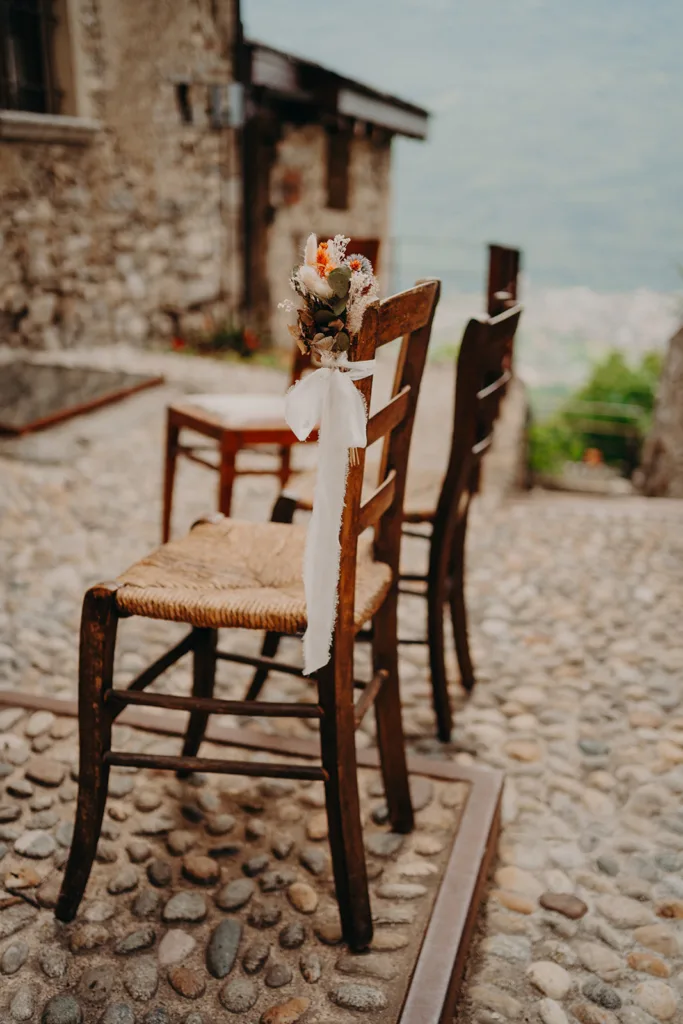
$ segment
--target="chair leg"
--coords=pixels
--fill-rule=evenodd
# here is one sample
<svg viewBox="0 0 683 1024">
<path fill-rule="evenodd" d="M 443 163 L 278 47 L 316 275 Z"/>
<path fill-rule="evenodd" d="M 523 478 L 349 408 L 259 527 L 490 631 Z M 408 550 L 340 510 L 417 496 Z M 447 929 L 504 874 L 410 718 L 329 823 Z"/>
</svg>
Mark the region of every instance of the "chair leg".
<svg viewBox="0 0 683 1024">
<path fill-rule="evenodd" d="M 327 776 L 325 787 L 330 849 L 343 936 L 353 951 L 360 952 L 370 944 L 373 931 L 361 822 L 356 760 L 351 661 L 347 661 L 345 674 L 333 650 L 332 660 L 318 674 L 318 699 L 324 713 L 320 724 L 322 764 Z"/>
<path fill-rule="evenodd" d="M 448 561 L 449 547 L 441 533 L 435 533 L 431 540 L 429 569 L 427 583 L 427 627 L 433 702 L 437 723 L 437 735 L 442 742 L 449 742 L 452 729 L 452 715 L 448 690 L 448 683 L 445 662 L 444 633 L 444 605 L 447 597 L 448 577 Z"/>
<path fill-rule="evenodd" d="M 80 757 L 78 801 L 73 839 L 55 912 L 60 921 L 67 922 L 74 919 L 84 893 L 96 853 L 107 796 L 109 771 L 105 756 L 111 747 L 112 718 L 105 704 L 105 692 L 111 688 L 117 623 L 115 584 L 104 584 L 91 589 L 85 596 L 81 624 L 79 672 L 79 735 Z"/>
<path fill-rule="evenodd" d="M 297 505 L 296 499 L 281 494 L 274 505 L 271 517 L 271 522 L 284 523 L 292 523 Z M 255 671 L 252 681 L 245 695 L 245 700 L 257 700 L 260 693 L 268 677 L 269 669 L 261 668 Z M 272 658 L 276 656 L 282 634 L 270 631 L 265 634 L 262 646 L 261 656 Z M 290 451 L 289 447 L 286 451 Z"/>
<path fill-rule="evenodd" d="M 227 432 L 223 437 L 220 449 L 219 484 L 218 495 L 218 511 L 226 516 L 230 516 L 234 481 L 236 476 L 236 462 L 237 448 L 234 436 Z"/>
<path fill-rule="evenodd" d="M 215 683 L 217 630 L 209 628 L 195 628 L 193 631 L 194 639 L 193 668 L 193 682 L 192 693 L 194 697 L 212 697 Z M 195 757 L 203 740 L 209 716 L 208 712 L 194 711 L 190 716 L 182 753 L 185 757 Z M 190 773 L 186 771 L 178 771 L 178 778 L 186 778 Z"/>
<path fill-rule="evenodd" d="M 179 428 L 172 420 L 169 409 L 167 423 L 166 446 L 164 472 L 162 527 L 162 543 L 168 543 L 170 536 L 174 483 L 178 450 Z"/>
<path fill-rule="evenodd" d="M 377 737 L 383 781 L 392 829 L 400 834 L 412 831 L 414 821 L 407 768 L 400 702 L 397 633 L 397 591 L 393 590 L 388 596 L 373 621 L 372 641 L 373 653 L 373 671 L 386 670 L 388 675 L 375 700 L 375 711 L 377 726 Z"/>
<path fill-rule="evenodd" d="M 284 488 L 291 474 L 291 446 L 287 445 L 280 446 L 279 454 L 280 462 L 279 476 L 281 487 Z"/>
<path fill-rule="evenodd" d="M 464 592 L 465 544 L 467 525 L 467 511 L 455 527 L 450 560 L 450 587 L 449 600 L 454 640 L 463 687 L 468 693 L 472 691 L 476 681 L 469 648 L 466 605 Z"/>
<path fill-rule="evenodd" d="M 244 698 L 245 700 L 250 701 L 257 700 L 269 674 L 269 668 L 258 668 L 255 672 Z M 269 630 L 265 635 L 262 645 L 261 656 L 271 658 L 275 657 L 283 634 Z"/>
</svg>

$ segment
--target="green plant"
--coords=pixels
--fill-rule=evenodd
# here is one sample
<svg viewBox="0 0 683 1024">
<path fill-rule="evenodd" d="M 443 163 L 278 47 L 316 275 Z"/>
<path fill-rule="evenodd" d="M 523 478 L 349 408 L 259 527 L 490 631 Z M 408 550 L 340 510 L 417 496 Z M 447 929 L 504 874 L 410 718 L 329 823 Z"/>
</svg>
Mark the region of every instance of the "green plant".
<svg viewBox="0 0 683 1024">
<path fill-rule="evenodd" d="M 649 427 L 655 402 L 657 385 L 662 366 L 662 356 L 657 353 L 649 353 L 642 357 L 640 364 L 634 367 L 628 365 L 620 351 L 613 351 L 595 366 L 587 383 L 570 397 L 553 417 L 532 427 L 529 436 L 529 453 L 531 469 L 541 473 L 556 473 L 565 461 L 578 461 L 588 449 L 599 449 L 606 463 L 616 466 L 629 475 L 637 465 L 640 447 Z"/>
<path fill-rule="evenodd" d="M 549 474 L 559 471 L 565 461 L 579 461 L 583 452 L 583 447 L 580 439 L 560 415 L 559 416 L 544 423 L 532 424 L 529 431 L 529 460 L 531 469 L 536 473 Z"/>
<path fill-rule="evenodd" d="M 653 411 L 657 385 L 662 367 L 662 357 L 659 353 L 651 352 L 644 355 L 639 366 L 631 367 L 627 364 L 622 353 L 614 350 L 600 363 L 595 366 L 587 384 L 576 393 L 575 397 L 578 401 L 611 403 L 635 406 L 641 409 L 646 418 Z"/>
</svg>

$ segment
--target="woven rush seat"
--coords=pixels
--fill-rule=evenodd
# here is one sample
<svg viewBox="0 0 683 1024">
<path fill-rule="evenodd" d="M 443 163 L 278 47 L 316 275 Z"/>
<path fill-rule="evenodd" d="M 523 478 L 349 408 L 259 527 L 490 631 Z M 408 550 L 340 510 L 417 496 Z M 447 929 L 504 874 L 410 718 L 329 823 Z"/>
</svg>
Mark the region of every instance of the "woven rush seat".
<svg viewBox="0 0 683 1024">
<path fill-rule="evenodd" d="M 135 564 L 119 577 L 116 601 L 121 612 L 151 618 L 185 622 L 197 627 L 266 629 L 291 634 L 303 631 L 307 624 L 302 572 L 306 527 L 271 522 L 255 523 L 225 518 L 217 522 L 199 524 L 183 539 L 170 542 Z M 358 545 L 355 599 L 355 624 L 357 630 L 373 616 L 382 603 L 391 585 L 391 571 L 388 565 L 373 560 L 371 543 L 361 536 Z"/>
</svg>

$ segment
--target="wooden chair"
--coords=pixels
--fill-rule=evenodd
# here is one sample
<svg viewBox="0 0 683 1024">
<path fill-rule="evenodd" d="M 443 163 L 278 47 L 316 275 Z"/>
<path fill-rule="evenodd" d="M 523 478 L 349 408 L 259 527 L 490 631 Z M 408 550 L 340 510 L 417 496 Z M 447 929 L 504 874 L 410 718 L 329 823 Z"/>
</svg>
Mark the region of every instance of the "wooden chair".
<svg viewBox="0 0 683 1024">
<path fill-rule="evenodd" d="M 429 644 L 433 699 L 439 737 L 446 742 L 450 738 L 452 723 L 445 660 L 443 615 L 445 605 L 449 606 L 462 684 L 467 691 L 472 691 L 475 679 L 469 648 L 466 609 L 464 594 L 465 542 L 470 500 L 478 489 L 481 458 L 491 443 L 494 423 L 511 377 L 513 343 L 521 311 L 521 306 L 515 306 L 493 318 L 485 317 L 470 320 L 465 330 L 457 361 L 455 404 L 452 438 L 446 473 L 441 481 L 432 474 L 409 474 L 402 518 L 404 535 L 429 542 L 429 560 L 427 573 L 401 574 L 401 592 L 426 598 L 428 606 L 427 638 L 400 639 L 399 644 Z M 313 476 L 305 474 L 295 480 L 274 506 L 273 520 L 291 522 L 295 509 L 311 511 Z M 261 666 L 256 671 L 246 695 L 249 701 L 257 698 L 268 676 L 268 666 Z M 281 635 L 271 630 L 265 636 L 262 650 L 265 657 L 274 657 Z M 368 632 L 360 638 L 372 639 Z M 366 480 L 366 490 L 372 485 Z"/>
<path fill-rule="evenodd" d="M 439 738 L 447 742 L 453 729 L 445 660 L 444 629 L 444 604 L 449 607 L 462 686 L 469 692 L 476 682 L 469 647 L 466 608 L 464 591 L 466 530 L 471 499 L 478 491 L 481 459 L 491 444 L 495 421 L 512 374 L 511 366 L 514 339 L 522 309 L 517 305 L 495 316 L 471 319 L 465 330 L 458 357 L 452 441 L 447 468 L 435 508 L 409 520 L 432 527 L 428 534 L 406 528 L 404 533 L 429 540 L 429 560 L 427 573 L 404 575 L 402 581 L 427 585 L 422 594 L 427 600 L 427 641 L 429 648 L 432 689 Z"/>
<path fill-rule="evenodd" d="M 198 524 L 184 539 L 167 544 L 126 571 L 116 582 L 93 587 L 85 596 L 81 629 L 79 692 L 80 767 L 78 804 L 73 841 L 56 910 L 59 920 L 72 921 L 82 899 L 97 847 L 112 766 L 149 767 L 187 773 L 198 771 L 324 781 L 334 879 L 344 937 L 354 950 L 365 948 L 373 937 L 362 833 L 355 756 L 355 731 L 370 706 L 374 703 L 382 771 L 391 825 L 398 833 L 412 830 L 413 819 L 405 757 L 398 684 L 397 609 L 402 510 L 409 450 L 416 406 L 440 283 L 432 281 L 368 307 L 354 357 L 372 359 L 376 348 L 397 337 L 404 337 L 392 399 L 368 421 L 368 443 L 383 440 L 381 483 L 367 501 L 361 502 L 365 452 L 349 472 L 342 525 L 338 615 L 330 663 L 317 674 L 318 702 L 282 703 L 214 699 L 216 659 L 276 668 L 301 675 L 300 668 L 217 650 L 217 630 L 228 626 L 299 634 L 307 624 L 301 571 L 306 529 L 301 525 L 241 522 L 219 516 Z M 319 719 L 321 738 L 321 765 L 205 759 L 197 756 L 210 713 Z M 188 623 L 192 631 L 123 690 L 111 688 L 118 620 L 132 615 Z M 176 756 L 111 751 L 112 724 L 127 705 L 143 705 L 191 712 L 182 755 Z M 168 667 L 189 651 L 194 655 L 192 697 L 142 692 Z M 353 656 L 355 635 L 368 620 L 374 622 L 373 677 L 366 685 L 353 683 Z M 369 406 L 372 381 L 369 377 L 356 384 Z M 374 526 L 373 542 L 359 536 Z M 354 704 L 354 686 L 362 690 Z"/>
<path fill-rule="evenodd" d="M 279 478 L 281 487 L 285 487 L 291 472 L 291 450 L 297 441 L 284 420 L 284 395 L 228 395 L 198 395 L 169 405 L 167 413 L 162 515 L 162 543 L 170 540 L 174 487 L 177 459 L 182 456 L 217 473 L 219 477 L 217 507 L 225 516 L 230 514 L 235 478 L 240 475 L 274 475 Z M 379 255 L 379 242 L 375 239 L 351 239 L 348 251 L 360 253 L 368 258 L 376 269 Z M 253 450 L 275 457 L 275 465 L 248 468 L 238 465 L 239 452 Z M 296 383 L 309 366 L 309 358 L 293 345 L 289 385 Z M 181 443 L 181 433 L 186 429 L 210 439 L 209 444 Z M 263 414 L 256 418 L 253 411 L 256 406 Z M 245 410 L 246 397 L 251 408 Z"/>
</svg>

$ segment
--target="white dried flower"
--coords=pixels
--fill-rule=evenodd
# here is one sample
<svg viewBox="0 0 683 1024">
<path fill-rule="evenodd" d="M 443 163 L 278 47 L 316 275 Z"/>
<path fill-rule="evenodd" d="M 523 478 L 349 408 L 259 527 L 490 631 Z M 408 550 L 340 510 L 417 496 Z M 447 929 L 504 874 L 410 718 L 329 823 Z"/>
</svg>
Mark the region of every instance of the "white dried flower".
<svg viewBox="0 0 683 1024">
<path fill-rule="evenodd" d="M 346 324 L 348 332 L 353 335 L 359 334 L 365 310 L 377 298 L 378 288 L 377 280 L 373 275 L 357 272 L 352 275 L 347 302 L 347 317 Z"/>
<path fill-rule="evenodd" d="M 345 258 L 347 249 L 350 239 L 341 234 L 337 234 L 328 244 L 328 250 L 332 258 L 337 266 L 341 265 Z"/>
<path fill-rule="evenodd" d="M 315 266 L 318 246 L 316 234 L 311 233 L 306 242 L 304 250 L 304 262 L 311 266 Z"/>
<path fill-rule="evenodd" d="M 331 298 L 333 294 L 333 290 L 326 280 L 320 277 L 315 267 L 306 263 L 301 266 L 298 271 L 298 279 L 301 285 L 309 292 L 323 299 L 327 299 Z"/>
</svg>

